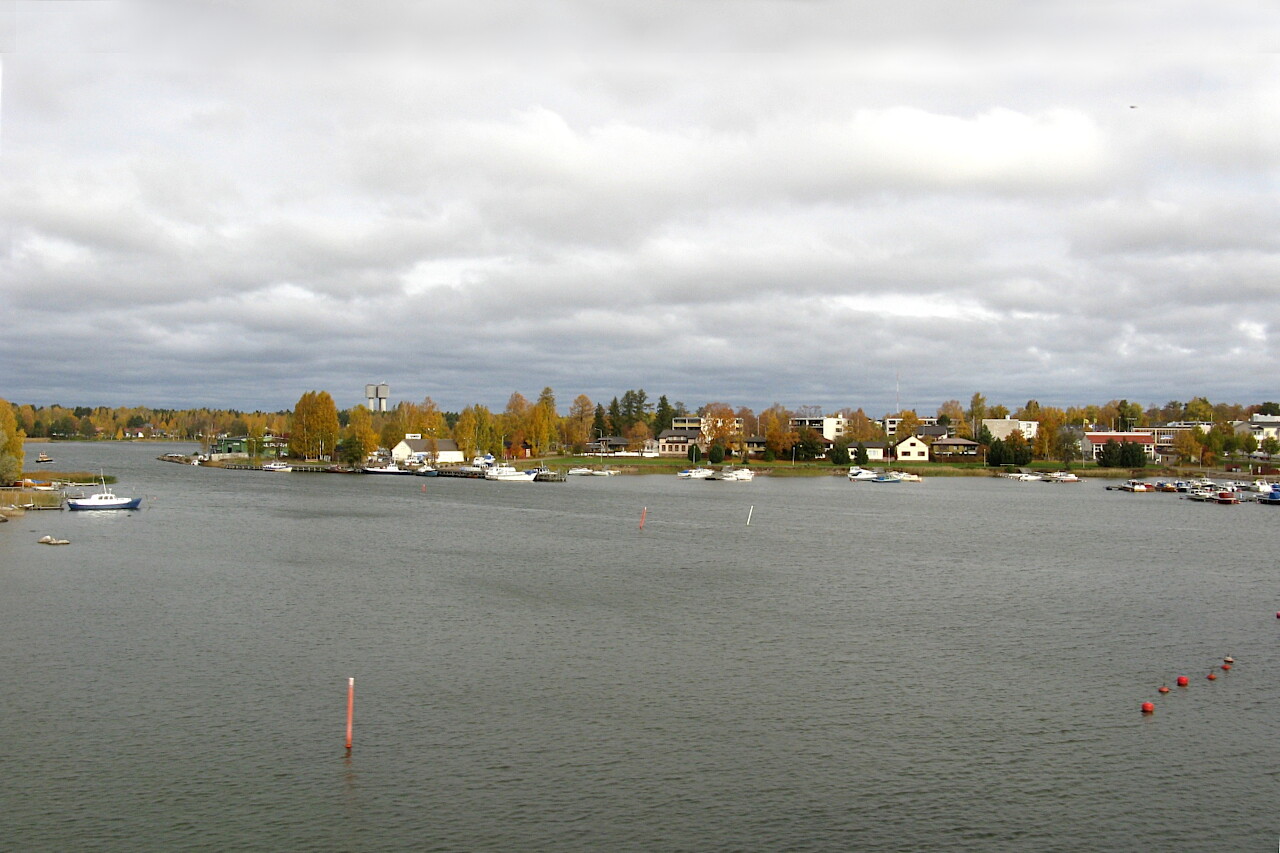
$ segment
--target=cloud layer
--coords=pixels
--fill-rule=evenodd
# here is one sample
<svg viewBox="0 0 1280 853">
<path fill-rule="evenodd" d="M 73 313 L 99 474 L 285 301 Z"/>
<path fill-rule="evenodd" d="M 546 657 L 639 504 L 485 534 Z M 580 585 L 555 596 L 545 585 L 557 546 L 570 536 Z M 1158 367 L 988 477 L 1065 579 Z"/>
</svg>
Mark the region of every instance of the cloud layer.
<svg viewBox="0 0 1280 853">
<path fill-rule="evenodd" d="M 748 3 L 538 4 L 471 3 L 463 15 L 413 3 L 12 3 L 0 117 L 0 211 L 7 239 L 0 274 L 0 395 L 20 401 L 283 409 L 309 388 L 329 390 L 343 406 L 360 401 L 365 382 L 389 381 L 394 398 L 501 407 L 512 390 L 606 399 L 635 387 L 695 406 L 714 399 L 737 405 L 914 406 L 924 411 L 980 390 L 993 402 L 1083 403 L 1122 397 L 1154 403 L 1197 396 L 1246 403 L 1275 398 L 1277 297 L 1277 70 L 1263 8 L 1180 2 L 1177 13 L 1118 3 L 1103 16 L 1066 3 L 991 4 L 985 17 L 949 4 L 895 4 L 873 16 L 865 4 L 764 0 Z"/>
</svg>

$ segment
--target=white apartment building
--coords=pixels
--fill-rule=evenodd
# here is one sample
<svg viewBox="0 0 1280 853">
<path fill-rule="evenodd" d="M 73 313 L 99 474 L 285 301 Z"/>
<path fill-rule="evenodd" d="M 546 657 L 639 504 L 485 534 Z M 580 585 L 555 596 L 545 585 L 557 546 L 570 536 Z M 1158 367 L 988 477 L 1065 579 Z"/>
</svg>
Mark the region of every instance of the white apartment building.
<svg viewBox="0 0 1280 853">
<path fill-rule="evenodd" d="M 677 416 L 672 419 L 671 429 L 685 431 L 697 431 L 705 438 L 710 436 L 712 432 L 725 422 L 720 419 L 711 419 L 698 416 Z M 744 420 L 740 417 L 733 418 L 732 435 L 741 436 L 744 429 Z"/>
<path fill-rule="evenodd" d="M 895 437 L 897 429 L 903 418 L 895 416 L 886 416 L 881 423 L 886 435 L 890 438 Z M 920 426 L 938 426 L 938 418 L 933 416 L 917 416 L 917 420 Z"/>
<path fill-rule="evenodd" d="M 790 430 L 797 431 L 808 429 L 818 433 L 828 440 L 834 442 L 844 437 L 848 424 L 847 419 L 842 417 L 792 417 L 789 422 Z"/>
<path fill-rule="evenodd" d="M 1040 422 L 1020 420 L 1010 417 L 999 419 L 983 419 L 981 423 L 988 431 L 993 439 L 1007 440 L 1014 431 L 1019 431 L 1024 439 L 1031 441 L 1037 436 Z"/>
</svg>

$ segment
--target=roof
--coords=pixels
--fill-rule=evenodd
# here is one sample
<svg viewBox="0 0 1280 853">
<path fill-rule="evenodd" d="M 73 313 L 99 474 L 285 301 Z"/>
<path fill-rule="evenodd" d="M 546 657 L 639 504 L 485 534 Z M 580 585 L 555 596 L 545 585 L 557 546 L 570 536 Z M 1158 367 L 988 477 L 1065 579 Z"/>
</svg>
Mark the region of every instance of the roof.
<svg viewBox="0 0 1280 853">
<path fill-rule="evenodd" d="M 946 446 L 978 446 L 978 442 L 962 438 L 956 437 L 954 438 L 947 438 L 939 439 L 933 443 L 933 447 Z"/>
<path fill-rule="evenodd" d="M 407 438 L 398 443 L 403 444 L 413 453 L 422 453 L 431 452 L 432 448 L 430 439 L 407 439 Z M 454 440 L 450 439 L 437 439 L 435 442 L 435 448 L 436 452 L 445 451 L 453 451 L 459 449 Z"/>
<path fill-rule="evenodd" d="M 1092 444 L 1105 444 L 1109 439 L 1118 443 L 1155 444 L 1155 438 L 1152 433 L 1106 432 L 1086 432 L 1084 438 Z"/>
</svg>

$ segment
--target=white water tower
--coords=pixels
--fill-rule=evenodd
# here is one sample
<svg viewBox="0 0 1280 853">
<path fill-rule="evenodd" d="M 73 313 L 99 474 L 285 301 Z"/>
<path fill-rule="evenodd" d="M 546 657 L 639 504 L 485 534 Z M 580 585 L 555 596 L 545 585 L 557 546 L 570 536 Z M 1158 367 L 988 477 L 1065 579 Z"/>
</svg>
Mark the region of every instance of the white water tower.
<svg viewBox="0 0 1280 853">
<path fill-rule="evenodd" d="M 389 396 L 389 385 L 385 383 L 379 384 L 366 384 L 366 396 L 368 408 L 372 411 L 387 412 L 387 400 Z"/>
</svg>

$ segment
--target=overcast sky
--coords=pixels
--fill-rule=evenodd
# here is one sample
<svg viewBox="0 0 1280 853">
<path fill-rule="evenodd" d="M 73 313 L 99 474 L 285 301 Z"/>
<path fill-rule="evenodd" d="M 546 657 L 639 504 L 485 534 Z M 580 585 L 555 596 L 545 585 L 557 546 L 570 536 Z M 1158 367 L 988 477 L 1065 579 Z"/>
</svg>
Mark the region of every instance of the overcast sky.
<svg viewBox="0 0 1280 853">
<path fill-rule="evenodd" d="M 1280 154 L 1280 35 L 1274 3 L 1213 0 L 842 2 L 815 0 L 332 3 L 328 0 L 0 2 L 3 63 L 0 96 L 0 396 L 19 403 L 286 409 L 309 389 L 328 390 L 342 408 L 361 402 L 365 383 L 389 382 L 392 400 L 433 398 L 448 411 L 554 388 L 562 413 L 579 393 L 602 402 L 633 388 L 689 405 L 863 407 L 875 417 L 902 405 L 931 415 L 944 400 L 1072 405 L 1126 398 L 1146 405 L 1199 397 L 1247 404 L 1280 398 L 1280 205 L 1275 186 Z"/>
</svg>

